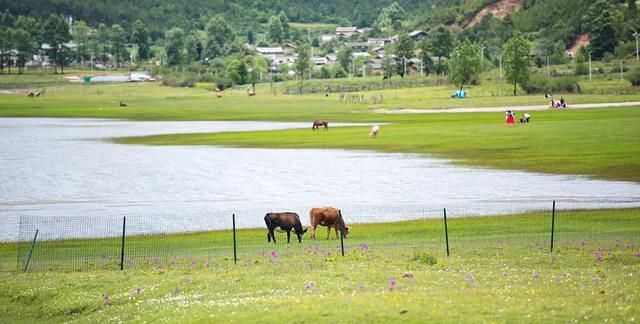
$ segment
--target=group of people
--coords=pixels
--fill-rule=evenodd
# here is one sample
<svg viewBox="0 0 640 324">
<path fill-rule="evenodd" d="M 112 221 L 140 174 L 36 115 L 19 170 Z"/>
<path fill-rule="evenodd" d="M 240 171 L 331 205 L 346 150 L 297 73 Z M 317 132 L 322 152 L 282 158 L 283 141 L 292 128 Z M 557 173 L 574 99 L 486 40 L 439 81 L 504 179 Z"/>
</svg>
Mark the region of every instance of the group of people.
<svg viewBox="0 0 640 324">
<path fill-rule="evenodd" d="M 515 124 L 515 112 L 512 110 L 508 110 L 504 113 L 506 114 L 505 121 L 506 124 Z M 530 121 L 531 115 L 527 113 L 524 113 L 519 119 L 519 123 L 522 124 L 531 122 Z"/>
<path fill-rule="evenodd" d="M 550 104 L 550 108 L 567 108 L 566 102 L 562 96 L 558 101 L 553 95 L 549 94 L 545 94 L 545 98 L 549 99 L 549 97 L 551 101 Z"/>
</svg>

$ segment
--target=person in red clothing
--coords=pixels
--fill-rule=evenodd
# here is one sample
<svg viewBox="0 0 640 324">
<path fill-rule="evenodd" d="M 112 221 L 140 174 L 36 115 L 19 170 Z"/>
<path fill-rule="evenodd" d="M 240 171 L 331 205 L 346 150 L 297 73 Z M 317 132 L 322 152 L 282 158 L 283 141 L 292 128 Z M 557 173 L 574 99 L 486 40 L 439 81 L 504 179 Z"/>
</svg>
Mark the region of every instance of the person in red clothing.
<svg viewBox="0 0 640 324">
<path fill-rule="evenodd" d="M 515 116 L 514 112 L 511 110 L 507 110 L 505 114 L 506 114 L 505 123 L 508 124 L 515 124 L 515 120 L 514 116 Z"/>
</svg>

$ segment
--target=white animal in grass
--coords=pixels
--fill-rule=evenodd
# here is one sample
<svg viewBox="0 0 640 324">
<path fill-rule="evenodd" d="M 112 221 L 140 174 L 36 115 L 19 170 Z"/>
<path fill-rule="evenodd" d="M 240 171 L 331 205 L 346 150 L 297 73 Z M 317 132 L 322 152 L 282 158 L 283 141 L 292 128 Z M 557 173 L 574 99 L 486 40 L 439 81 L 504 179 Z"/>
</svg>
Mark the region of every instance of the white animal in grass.
<svg viewBox="0 0 640 324">
<path fill-rule="evenodd" d="M 379 126 L 377 125 L 376 125 L 372 126 L 369 136 L 370 135 L 372 137 L 376 137 L 378 135 L 379 131 Z"/>
</svg>

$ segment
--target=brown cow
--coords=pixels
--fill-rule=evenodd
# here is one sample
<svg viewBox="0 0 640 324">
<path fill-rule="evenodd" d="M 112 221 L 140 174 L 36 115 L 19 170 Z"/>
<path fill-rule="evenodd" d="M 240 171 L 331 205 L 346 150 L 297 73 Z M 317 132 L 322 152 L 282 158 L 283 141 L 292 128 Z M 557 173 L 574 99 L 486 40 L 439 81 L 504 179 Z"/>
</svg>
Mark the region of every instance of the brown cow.
<svg viewBox="0 0 640 324">
<path fill-rule="evenodd" d="M 278 228 L 282 230 L 287 232 L 287 243 L 290 243 L 290 238 L 291 230 L 293 230 L 297 236 L 300 243 L 301 243 L 302 237 L 307 230 L 308 229 L 303 229 L 298 215 L 297 213 L 289 212 L 283 212 L 281 213 L 267 213 L 264 218 L 266 225 L 268 229 L 268 244 L 272 239 L 275 244 L 276 242 L 274 231 Z"/>
<path fill-rule="evenodd" d="M 318 130 L 320 126 L 323 126 L 325 131 L 328 130 L 328 122 L 325 120 L 315 120 L 313 123 L 312 129 L 314 132 L 317 128 Z"/>
<path fill-rule="evenodd" d="M 339 228 L 345 228 L 342 232 L 344 238 L 347 238 L 350 228 L 346 226 L 343 219 L 341 225 L 339 221 L 340 215 L 338 209 L 331 207 L 325 207 L 321 208 L 312 208 L 310 211 L 310 220 L 312 231 L 311 238 L 316 239 L 316 228 L 318 225 L 327 226 L 328 229 L 327 234 L 327 240 L 329 237 L 332 226 L 335 230 L 336 238 L 338 238 L 338 232 Z"/>
</svg>

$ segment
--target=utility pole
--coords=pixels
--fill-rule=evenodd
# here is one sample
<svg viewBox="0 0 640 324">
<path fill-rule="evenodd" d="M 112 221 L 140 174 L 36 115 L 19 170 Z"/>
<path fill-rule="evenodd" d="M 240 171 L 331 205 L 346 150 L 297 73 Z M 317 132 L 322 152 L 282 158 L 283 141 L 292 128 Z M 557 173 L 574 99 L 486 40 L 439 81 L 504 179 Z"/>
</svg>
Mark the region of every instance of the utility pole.
<svg viewBox="0 0 640 324">
<path fill-rule="evenodd" d="M 621 59 L 620 64 L 620 81 L 622 85 L 623 82 L 623 62 Z"/>
<path fill-rule="evenodd" d="M 484 49 L 487 47 L 483 44 L 480 44 L 481 55 L 480 59 L 481 57 L 481 65 L 482 67 L 484 56 Z"/>
<path fill-rule="evenodd" d="M 403 79 L 407 74 L 406 61 L 406 57 L 403 56 L 402 58 L 403 58 L 404 69 L 403 72 Z"/>
<path fill-rule="evenodd" d="M 365 79 L 366 77 L 366 67 L 365 62 L 363 62 L 362 69 L 362 78 Z"/>
<path fill-rule="evenodd" d="M 592 67 L 591 52 L 589 52 L 589 81 L 593 80 L 592 79 Z"/>
<path fill-rule="evenodd" d="M 499 57 L 499 79 L 502 80 L 502 53 Z"/>
<path fill-rule="evenodd" d="M 636 32 L 635 32 L 631 35 L 635 37 L 636 41 L 636 61 L 640 61 L 640 54 L 638 52 L 638 38 L 640 37 L 640 33 Z"/>
</svg>

